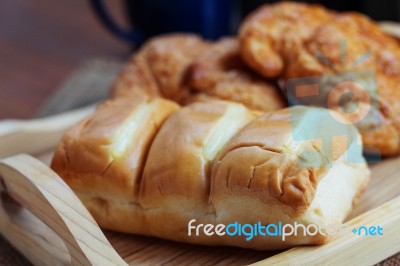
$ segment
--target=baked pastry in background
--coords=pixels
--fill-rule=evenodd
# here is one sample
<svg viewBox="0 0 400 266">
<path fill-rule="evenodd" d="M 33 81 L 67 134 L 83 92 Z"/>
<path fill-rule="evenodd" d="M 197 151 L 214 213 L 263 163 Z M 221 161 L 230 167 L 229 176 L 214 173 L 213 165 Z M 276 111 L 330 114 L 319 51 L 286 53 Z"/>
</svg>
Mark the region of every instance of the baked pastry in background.
<svg viewBox="0 0 400 266">
<path fill-rule="evenodd" d="M 354 123 L 360 131 L 364 140 L 366 153 L 379 153 L 384 156 L 398 155 L 400 151 L 400 93 L 397 88 L 400 83 L 400 45 L 395 39 L 389 36 L 374 22 L 364 15 L 356 13 L 334 13 L 317 6 L 294 3 L 278 3 L 271 5 L 266 5 L 253 12 L 243 23 L 240 30 L 241 52 L 244 59 L 250 66 L 264 76 L 270 77 L 278 74 L 290 84 L 302 84 L 301 78 L 314 78 L 318 84 L 318 101 L 308 102 L 292 95 L 287 96 L 297 99 L 301 104 L 322 106 L 330 108 L 360 119 L 353 119 Z M 355 94 L 349 101 L 345 101 L 346 94 Z M 338 103 L 334 107 L 329 103 L 332 98 Z M 313 94 L 311 87 L 309 93 Z"/>
<path fill-rule="evenodd" d="M 243 103 L 251 109 L 265 111 L 281 109 L 286 106 L 284 98 L 274 83 L 263 78 L 246 66 L 241 59 L 237 41 L 232 38 L 227 38 L 215 43 L 210 43 L 193 34 L 170 34 L 150 39 L 139 51 L 134 54 L 113 83 L 111 90 L 111 97 L 133 97 L 144 94 L 155 97 L 163 97 L 177 102 L 184 105 L 199 100 L 220 99 Z"/>
<path fill-rule="evenodd" d="M 364 99 L 358 96 L 359 106 L 352 109 L 362 112 L 360 105 L 364 104 L 371 111 L 362 120 L 356 124 L 364 138 L 364 145 L 376 148 L 384 155 L 397 155 L 400 151 L 400 93 L 398 89 L 400 82 L 400 46 L 395 39 L 382 32 L 378 25 L 365 16 L 357 13 L 343 13 L 336 16 L 332 21 L 319 27 L 302 45 L 300 50 L 288 52 L 288 60 L 284 79 L 312 76 L 325 76 L 324 80 L 330 75 L 332 80 L 325 84 L 320 83 L 320 94 L 325 90 L 335 93 L 332 89 L 347 80 L 352 80 L 361 86 L 360 91 L 357 96 L 361 95 L 362 91 L 367 92 L 369 97 Z M 343 109 L 348 109 L 357 102 L 337 106 Z M 346 90 L 339 93 L 344 94 Z M 351 88 L 347 88 L 349 92 Z"/>
<path fill-rule="evenodd" d="M 126 97 L 144 94 L 163 97 L 181 103 L 192 93 L 189 84 L 189 72 L 191 64 L 196 57 L 210 45 L 198 36 L 193 34 L 169 34 L 153 38 L 146 42 L 138 52 L 134 53 L 114 82 L 111 89 L 111 97 Z"/>
<path fill-rule="evenodd" d="M 191 74 L 191 84 L 193 88 L 210 96 L 217 98 L 241 103 L 251 109 L 265 111 L 278 110 L 286 107 L 286 101 L 276 85 L 272 82 L 260 76 L 246 65 L 241 58 L 238 41 L 234 38 L 223 38 L 213 44 L 207 49 L 200 54 L 193 64 Z"/>
<path fill-rule="evenodd" d="M 262 114 L 255 113 L 240 104 L 224 101 L 198 102 L 179 109 L 176 104 L 167 100 L 142 96 L 131 98 L 110 100 L 100 105 L 94 114 L 67 132 L 58 146 L 51 166 L 76 193 L 102 228 L 123 232 L 147 235 L 185 242 L 209 245 L 229 245 L 259 249 L 281 249 L 296 245 L 324 243 L 329 239 L 329 235 L 289 235 L 284 241 L 279 237 L 255 235 L 249 242 L 244 235 L 188 235 L 188 223 L 195 218 L 195 224 L 228 224 L 236 222 L 243 224 L 299 223 L 321 225 L 341 223 L 368 182 L 369 171 L 361 153 L 361 146 L 353 145 L 361 140 L 353 125 L 341 125 L 349 137 L 345 143 L 342 139 L 332 139 L 332 155 L 323 150 L 319 140 L 294 139 L 308 132 L 317 132 L 323 135 L 331 131 L 335 125 L 330 123 L 328 111 L 323 109 L 300 107 Z M 352 154 L 359 159 L 358 163 L 351 163 L 345 160 L 350 146 L 355 147 Z M 316 157 L 306 156 L 305 151 L 313 151 Z"/>
<path fill-rule="evenodd" d="M 263 76 L 271 78 L 275 78 L 281 76 L 285 69 L 285 65 L 288 60 L 286 56 L 288 50 L 297 50 L 299 45 L 313 34 L 314 31 L 318 26 L 332 19 L 333 13 L 322 6 L 291 2 L 280 2 L 275 4 L 267 4 L 262 6 L 251 13 L 242 23 L 239 30 L 239 37 L 242 57 L 247 64 Z"/>
</svg>

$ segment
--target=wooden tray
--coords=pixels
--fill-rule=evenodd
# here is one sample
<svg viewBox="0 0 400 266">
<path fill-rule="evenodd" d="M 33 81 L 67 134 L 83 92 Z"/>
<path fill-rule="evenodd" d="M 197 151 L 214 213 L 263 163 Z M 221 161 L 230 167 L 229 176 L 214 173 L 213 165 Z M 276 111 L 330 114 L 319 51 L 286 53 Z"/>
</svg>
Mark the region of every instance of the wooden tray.
<svg viewBox="0 0 400 266">
<path fill-rule="evenodd" d="M 0 159 L 0 181 L 1 194 L 0 207 L 0 232 L 15 247 L 32 262 L 37 265 L 73 264 L 78 265 L 124 265 L 128 264 L 155 265 L 163 264 L 172 265 L 200 264 L 213 265 L 248 264 L 258 262 L 258 264 L 304 265 L 337 264 L 374 264 L 400 251 L 400 179 L 398 173 L 400 169 L 400 158 L 387 159 L 376 165 L 371 166 L 373 179 L 346 223 L 352 227 L 379 225 L 384 228 L 384 236 L 375 237 L 350 235 L 338 236 L 328 244 L 317 246 L 296 247 L 285 251 L 259 251 L 228 247 L 206 247 L 168 241 L 155 238 L 101 231 L 89 213 L 72 191 L 48 166 L 54 148 L 65 130 L 93 111 L 93 106 L 83 109 L 39 120 L 21 121 L 12 120 L 0 122 Z M 24 155 L 14 155 L 20 153 L 29 153 L 35 157 Z"/>
</svg>

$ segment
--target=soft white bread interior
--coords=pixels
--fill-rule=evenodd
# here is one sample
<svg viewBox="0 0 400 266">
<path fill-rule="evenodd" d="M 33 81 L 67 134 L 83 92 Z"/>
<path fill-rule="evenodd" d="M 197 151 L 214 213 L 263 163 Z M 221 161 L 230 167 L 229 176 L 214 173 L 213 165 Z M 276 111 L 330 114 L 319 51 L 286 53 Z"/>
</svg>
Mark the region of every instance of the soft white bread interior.
<svg viewBox="0 0 400 266">
<path fill-rule="evenodd" d="M 311 138 L 309 132 L 318 132 L 324 136 L 335 125 L 329 120 L 330 114 L 322 109 L 304 107 L 292 108 L 266 114 L 253 113 L 240 104 L 213 100 L 195 103 L 180 109 L 172 102 L 155 98 L 142 97 L 133 101 L 120 99 L 109 101 L 99 107 L 95 114 L 66 133 L 53 158 L 52 167 L 74 190 L 92 214 L 101 227 L 124 232 L 155 236 L 173 240 L 210 245 L 230 245 L 260 249 L 279 249 L 301 244 L 313 244 L 326 242 L 330 237 L 319 234 L 311 236 L 288 236 L 284 242 L 280 237 L 256 236 L 248 242 L 245 236 L 188 235 L 188 222 L 196 218 L 196 224 L 226 224 L 236 222 L 244 224 L 297 223 L 321 225 L 341 222 L 350 211 L 355 200 L 368 183 L 369 171 L 361 154 L 362 148 L 359 135 L 353 126 L 343 124 L 341 133 L 348 137 L 339 136 L 332 139 L 331 148 L 327 150 L 320 138 Z M 348 159 L 348 147 L 352 147 L 352 157 L 357 159 L 355 163 L 350 163 Z M 312 165 L 317 160 L 319 165 Z"/>
</svg>

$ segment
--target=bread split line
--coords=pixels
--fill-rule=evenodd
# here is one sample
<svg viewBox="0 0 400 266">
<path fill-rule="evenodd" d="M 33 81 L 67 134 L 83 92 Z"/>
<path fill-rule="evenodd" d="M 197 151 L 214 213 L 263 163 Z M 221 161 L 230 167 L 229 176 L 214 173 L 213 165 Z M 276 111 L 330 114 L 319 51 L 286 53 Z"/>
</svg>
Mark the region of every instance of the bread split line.
<svg viewBox="0 0 400 266">
<path fill-rule="evenodd" d="M 290 236 L 284 241 L 274 237 L 256 236 L 251 241 L 239 236 L 201 236 L 188 235 L 188 223 L 194 219 L 198 223 L 218 225 L 237 222 L 242 224 L 301 223 L 306 225 L 340 224 L 351 210 L 353 203 L 366 186 L 369 178 L 369 171 L 362 156 L 361 145 L 354 151 L 360 162 L 350 164 L 346 159 L 350 144 L 337 140 L 332 141 L 332 160 L 330 166 L 324 165 L 318 168 L 306 167 L 299 162 L 310 163 L 313 158 L 302 155 L 304 151 L 313 151 L 323 160 L 328 157 L 318 140 L 295 140 L 292 133 L 304 130 L 300 123 L 318 113 L 318 119 L 324 119 L 330 113 L 318 108 L 299 107 L 268 113 L 253 112 L 240 104 L 222 101 L 197 102 L 181 108 L 172 101 L 148 96 L 139 96 L 131 98 L 109 100 L 99 106 L 94 114 L 77 125 L 66 133 L 56 151 L 51 166 L 77 194 L 102 228 L 123 232 L 147 235 L 185 242 L 210 245 L 230 245 L 260 249 L 279 249 L 301 244 L 313 244 L 327 242 L 330 237 L 319 234 L 312 236 Z M 360 137 L 353 125 L 345 125 L 353 142 L 361 142 Z M 315 130 L 317 126 L 310 124 L 306 130 Z"/>
</svg>

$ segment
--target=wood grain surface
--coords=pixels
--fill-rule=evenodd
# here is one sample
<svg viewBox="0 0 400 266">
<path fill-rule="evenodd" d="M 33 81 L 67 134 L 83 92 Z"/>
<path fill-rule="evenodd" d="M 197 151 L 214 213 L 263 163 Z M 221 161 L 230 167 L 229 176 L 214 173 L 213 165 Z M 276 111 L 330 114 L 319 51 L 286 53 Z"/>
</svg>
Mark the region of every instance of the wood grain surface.
<svg viewBox="0 0 400 266">
<path fill-rule="evenodd" d="M 3 176 L 2 183 L 3 189 L 6 189 L 7 194 L 31 212 L 49 227 L 48 231 L 53 230 L 63 241 L 70 255 L 70 263 L 73 265 L 126 265 L 126 264 L 111 245 L 87 210 L 70 188 L 49 168 L 44 164 L 30 156 L 26 155 L 18 155 L 0 161 L 0 176 Z M 25 247 L 25 255 L 36 265 L 51 265 L 63 260 L 44 254 L 42 250 L 36 245 L 29 249 Z M 6 220 L 4 219 L 9 216 L 3 208 L 1 218 L 3 226 L 9 228 L 7 233 L 10 234 L 15 225 L 10 219 Z M 26 235 L 37 234 L 37 230 L 33 230 L 19 236 L 24 238 Z M 52 248 L 54 253 L 58 253 L 57 249 Z M 53 242 L 50 237 L 47 242 Z M 63 249 L 62 255 L 66 254 Z M 37 256 L 38 254 L 43 254 L 42 256 Z M 15 236 L 11 237 L 12 241 Z"/>
</svg>

